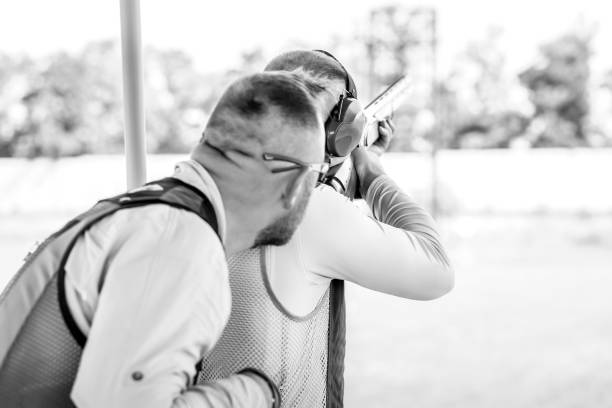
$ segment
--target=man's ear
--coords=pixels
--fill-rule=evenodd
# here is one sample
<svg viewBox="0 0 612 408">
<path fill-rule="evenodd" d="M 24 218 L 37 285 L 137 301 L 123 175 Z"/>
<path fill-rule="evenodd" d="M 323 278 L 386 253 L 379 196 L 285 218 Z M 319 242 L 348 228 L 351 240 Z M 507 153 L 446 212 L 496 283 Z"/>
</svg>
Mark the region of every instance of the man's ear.
<svg viewBox="0 0 612 408">
<path fill-rule="evenodd" d="M 290 178 L 284 191 L 281 197 L 283 203 L 283 207 L 288 210 L 292 208 L 296 204 L 302 190 L 306 184 L 306 179 L 309 172 L 308 169 L 301 169 L 295 177 Z"/>
</svg>

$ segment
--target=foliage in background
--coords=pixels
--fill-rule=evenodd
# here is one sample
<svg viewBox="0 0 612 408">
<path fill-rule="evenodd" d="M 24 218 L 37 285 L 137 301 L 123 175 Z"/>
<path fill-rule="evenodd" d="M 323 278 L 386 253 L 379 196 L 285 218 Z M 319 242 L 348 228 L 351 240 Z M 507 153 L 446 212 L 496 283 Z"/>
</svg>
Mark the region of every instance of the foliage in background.
<svg viewBox="0 0 612 408">
<path fill-rule="evenodd" d="M 90 44 L 77 54 L 58 53 L 37 61 L 24 57 L 0 56 L 0 156 L 36 157 L 41 156 L 55 157 L 77 155 L 87 153 L 115 153 L 123 151 L 123 123 L 121 62 L 119 46 L 115 42 L 105 41 Z M 152 153 L 171 153 L 186 152 L 199 137 L 207 116 L 226 82 L 228 74 L 202 75 L 196 71 L 190 58 L 180 51 L 170 50 L 146 49 L 145 54 L 145 86 L 147 139 L 148 151 Z"/>
<path fill-rule="evenodd" d="M 430 151 L 435 148 L 475 148 L 612 146 L 612 70 L 602 78 L 592 79 L 589 68 L 591 34 L 572 31 L 541 47 L 539 61 L 520 74 L 508 72 L 499 28 L 491 27 L 482 39 L 471 43 L 457 55 L 450 70 L 441 74 L 437 66 L 437 17 L 435 9 L 424 7 L 416 8 L 396 5 L 374 8 L 363 24 L 355 24 L 352 33 L 332 38 L 328 48 L 344 60 L 356 78 L 361 99 L 367 101 L 401 75 L 408 74 L 413 78 L 414 88 L 409 99 L 394 115 L 397 131 L 391 149 L 397 151 Z M 56 157 L 93 153 L 117 153 L 123 150 L 122 98 L 120 49 L 116 42 L 103 41 L 89 44 L 79 53 L 57 53 L 45 58 L 33 59 L 23 56 L 0 55 L 0 156 L 40 157 Z M 198 139 L 212 107 L 226 85 L 240 74 L 261 70 L 270 57 L 260 46 L 243 52 L 236 68 L 223 72 L 203 74 L 196 70 L 190 57 L 179 50 L 145 49 L 145 86 L 147 141 L 149 153 L 186 153 Z M 310 48 L 309 44 L 288 41 L 287 48 Z"/>
<path fill-rule="evenodd" d="M 397 126 L 396 136 L 390 150 L 401 151 L 429 150 L 434 142 L 434 135 L 440 136 L 436 129 L 434 129 L 436 108 L 431 97 L 435 84 L 436 62 L 436 11 L 431 8 L 411 8 L 394 5 L 373 9 L 370 13 L 367 32 L 363 33 L 360 45 L 362 56 L 360 60 L 365 64 L 364 70 L 367 74 L 364 79 L 372 97 L 402 75 L 409 74 L 412 80 L 413 86 L 409 98 L 393 116 Z"/>
<path fill-rule="evenodd" d="M 436 59 L 437 33 L 435 8 L 415 8 L 396 5 L 380 7 L 372 10 L 363 30 L 356 35 L 337 40 L 333 47 L 346 55 L 345 49 L 353 48 L 351 64 L 370 97 L 401 75 L 407 74 L 413 78 L 416 85 L 408 102 L 396 113 L 397 135 L 391 148 L 398 151 L 428 151 L 434 148 L 480 148 L 606 146 L 612 146 L 612 81 L 608 78 L 593 85 L 589 75 L 590 43 L 593 36 L 593 27 L 577 27 L 553 41 L 541 47 L 539 60 L 523 74 L 508 72 L 505 53 L 502 43 L 503 32 L 498 28 L 489 26 L 482 39 L 471 43 L 456 56 L 448 72 L 439 72 Z M 592 114 L 590 107 L 592 103 L 597 103 L 597 114 Z"/>
<path fill-rule="evenodd" d="M 587 87 L 590 73 L 589 66 L 589 60 L 591 56 L 590 37 L 576 34 L 568 34 L 540 47 L 541 61 L 520 74 L 521 82 L 530 90 L 530 99 L 535 107 L 534 115 L 524 137 L 525 141 L 532 146 L 564 146 L 568 147 L 588 145 L 587 135 L 585 131 L 585 120 L 589 112 L 589 105 L 587 95 Z"/>
<path fill-rule="evenodd" d="M 510 140 L 525 131 L 527 118 L 508 103 L 513 84 L 507 77 L 505 55 L 499 44 L 500 29 L 491 28 L 483 40 L 471 43 L 455 60 L 449 73 L 439 73 L 437 57 L 437 14 L 435 8 L 423 7 L 414 8 L 395 5 L 377 8 L 371 11 L 367 23 L 367 28 L 354 37 L 348 37 L 334 45 L 336 49 L 355 48 L 350 66 L 356 70 L 359 81 L 368 92 L 369 99 L 398 77 L 405 74 L 410 76 L 414 85 L 409 98 L 395 114 L 394 119 L 398 129 L 390 150 L 401 151 L 430 151 L 435 148 L 471 148 L 508 147 Z"/>
</svg>

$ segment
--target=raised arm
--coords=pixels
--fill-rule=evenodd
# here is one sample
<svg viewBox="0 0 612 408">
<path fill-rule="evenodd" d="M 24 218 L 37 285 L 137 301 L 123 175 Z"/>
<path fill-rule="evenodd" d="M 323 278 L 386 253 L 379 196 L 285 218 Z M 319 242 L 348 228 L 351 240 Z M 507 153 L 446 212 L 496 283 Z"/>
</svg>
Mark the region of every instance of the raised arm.
<svg viewBox="0 0 612 408">
<path fill-rule="evenodd" d="M 402 229 L 414 245 L 419 245 L 430 256 L 431 260 L 445 267 L 450 267 L 448 259 L 440 240 L 436 225 L 432 217 L 409 196 L 403 192 L 391 178 L 387 176 L 380 162 L 380 156 L 388 148 L 394 128 L 391 121 L 381 121 L 379 128 L 380 136 L 370 149 L 359 148 L 354 151 L 352 155 L 354 165 L 358 178 L 359 193 L 364 197 L 375 218 L 383 223 Z"/>
<path fill-rule="evenodd" d="M 375 152 L 359 149 L 352 155 L 358 176 L 361 195 L 365 197 L 374 217 L 367 216 L 351 202 L 328 188 L 321 189 L 313 198 L 302 227 L 301 248 L 306 269 L 322 278 L 347 280 L 374 290 L 412 299 L 427 300 L 440 297 L 452 289 L 454 282 L 453 273 L 433 219 L 392 181 L 385 173 Z"/>
</svg>

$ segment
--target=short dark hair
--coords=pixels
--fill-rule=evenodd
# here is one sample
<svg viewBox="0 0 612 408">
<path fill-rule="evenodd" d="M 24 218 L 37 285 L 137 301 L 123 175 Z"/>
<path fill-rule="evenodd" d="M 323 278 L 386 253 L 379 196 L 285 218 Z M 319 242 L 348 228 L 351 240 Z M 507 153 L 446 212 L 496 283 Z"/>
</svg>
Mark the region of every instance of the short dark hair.
<svg viewBox="0 0 612 408">
<path fill-rule="evenodd" d="M 270 61 L 263 70 L 268 71 L 292 71 L 301 68 L 315 76 L 322 77 L 332 80 L 337 80 L 346 81 L 346 72 L 338 61 L 321 52 L 310 50 L 297 50 L 281 54 Z"/>
<path fill-rule="evenodd" d="M 302 74 L 286 72 L 265 72 L 247 76 L 239 79 L 230 85 L 220 99 L 212 112 L 206 127 L 206 133 L 210 130 L 219 130 L 233 137 L 235 142 L 241 143 L 238 139 L 255 141 L 262 145 L 266 145 L 270 140 L 263 140 L 266 136 L 259 133 L 256 123 L 272 114 L 276 114 L 285 123 L 300 127 L 315 129 L 321 128 L 321 121 L 314 99 L 315 93 L 325 90 Z"/>
<path fill-rule="evenodd" d="M 304 77 L 295 74 L 278 72 L 272 73 L 268 72 L 251 75 L 235 81 L 226 91 L 219 101 L 212 113 L 209 124 L 214 125 L 219 116 L 215 113 L 224 110 L 228 110 L 244 118 L 253 119 L 259 118 L 267 114 L 272 106 L 278 108 L 286 120 L 293 122 L 302 126 L 317 126 L 317 112 L 312 100 L 313 95 L 310 89 L 320 87 Z"/>
</svg>

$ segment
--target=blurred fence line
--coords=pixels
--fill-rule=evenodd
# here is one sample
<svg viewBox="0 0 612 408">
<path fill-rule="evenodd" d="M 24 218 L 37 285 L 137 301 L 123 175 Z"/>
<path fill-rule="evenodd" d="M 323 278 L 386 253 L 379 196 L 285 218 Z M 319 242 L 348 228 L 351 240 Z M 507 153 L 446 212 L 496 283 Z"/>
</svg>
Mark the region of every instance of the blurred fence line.
<svg viewBox="0 0 612 408">
<path fill-rule="evenodd" d="M 444 150 L 438 154 L 439 200 L 442 214 L 612 214 L 612 190 L 608 179 L 612 173 L 612 149 L 502 149 L 498 150 Z M 125 189 L 125 170 L 124 157 L 120 155 L 92 155 L 54 160 L 42 159 L 0 158 L 0 216 L 27 214 L 75 214 L 89 207 L 98 199 L 116 194 Z M 383 157 L 385 168 L 404 190 L 410 193 L 426 207 L 430 204 L 431 180 L 431 157 L 426 153 L 391 153 Z M 175 163 L 185 159 L 186 155 L 149 155 L 148 160 L 148 174 L 150 180 L 170 175 Z"/>
</svg>

